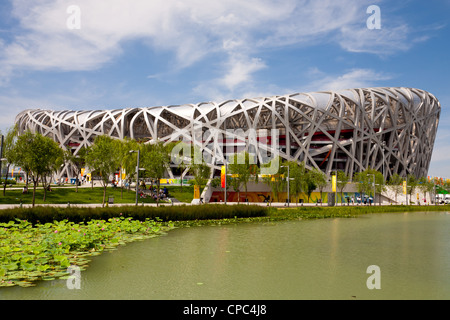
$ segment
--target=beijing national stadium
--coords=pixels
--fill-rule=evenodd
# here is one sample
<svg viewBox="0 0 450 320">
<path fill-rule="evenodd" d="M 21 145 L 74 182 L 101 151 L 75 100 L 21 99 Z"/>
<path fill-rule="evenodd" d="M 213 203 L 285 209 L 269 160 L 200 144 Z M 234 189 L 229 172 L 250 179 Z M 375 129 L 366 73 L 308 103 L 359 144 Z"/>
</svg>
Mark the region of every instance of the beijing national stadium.
<svg viewBox="0 0 450 320">
<path fill-rule="evenodd" d="M 328 176 L 335 170 L 342 170 L 348 175 L 371 168 L 382 172 L 386 179 L 395 173 L 404 176 L 410 174 L 420 177 L 427 175 L 438 125 L 441 107 L 436 97 L 425 90 L 400 87 L 379 87 L 289 94 L 285 95 L 193 104 L 107 110 L 64 111 L 33 109 L 26 110 L 17 115 L 16 120 L 20 132 L 28 131 L 38 132 L 53 139 L 62 147 L 76 154 L 81 147 L 91 145 L 97 135 L 107 135 L 119 139 L 127 137 L 148 143 L 159 141 L 167 142 L 184 140 L 191 141 L 195 135 L 200 133 L 199 144 L 203 153 L 209 155 L 213 173 L 218 171 L 230 153 L 247 150 L 254 144 L 258 147 L 252 149 L 258 162 L 263 162 L 265 157 L 275 154 L 288 161 L 304 161 L 306 168 L 318 168 Z M 59 171 L 59 176 L 74 176 L 68 163 Z M 168 169 L 168 178 L 174 178 L 173 171 Z"/>
</svg>

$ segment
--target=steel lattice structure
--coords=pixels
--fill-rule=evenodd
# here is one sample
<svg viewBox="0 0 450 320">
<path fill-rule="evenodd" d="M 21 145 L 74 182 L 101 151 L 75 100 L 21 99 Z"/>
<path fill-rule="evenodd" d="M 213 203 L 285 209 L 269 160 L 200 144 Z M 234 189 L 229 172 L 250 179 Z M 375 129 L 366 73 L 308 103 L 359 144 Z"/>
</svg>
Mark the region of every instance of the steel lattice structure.
<svg viewBox="0 0 450 320">
<path fill-rule="evenodd" d="M 296 93 L 287 95 L 226 101 L 221 103 L 212 102 L 186 105 L 87 111 L 56 111 L 36 109 L 25 110 L 15 117 L 21 133 L 27 130 L 49 136 L 65 148 L 72 149 L 75 154 L 83 146 L 91 146 L 96 136 L 104 134 L 120 139 L 128 137 L 149 143 L 156 140 L 177 141 L 184 137 L 193 137 L 192 132 L 210 132 L 200 140 L 202 150 L 211 156 L 216 169 L 222 163 L 226 154 L 222 138 L 227 134 L 232 137 L 232 150 L 248 149 L 251 144 L 249 132 L 253 130 L 259 138 L 264 130 L 278 129 L 278 144 L 269 143 L 271 139 L 257 139 L 260 147 L 270 153 L 276 150 L 283 159 L 294 161 L 305 161 L 307 168 L 317 167 L 328 175 L 335 170 L 342 170 L 351 175 L 355 172 L 362 171 L 370 167 L 383 172 L 386 178 L 396 173 L 402 176 L 413 174 L 418 177 L 426 176 L 430 162 L 440 114 L 440 103 L 432 94 L 420 89 L 398 87 L 394 88 L 365 88 L 307 93 Z M 257 150 L 258 160 L 263 160 Z"/>
</svg>

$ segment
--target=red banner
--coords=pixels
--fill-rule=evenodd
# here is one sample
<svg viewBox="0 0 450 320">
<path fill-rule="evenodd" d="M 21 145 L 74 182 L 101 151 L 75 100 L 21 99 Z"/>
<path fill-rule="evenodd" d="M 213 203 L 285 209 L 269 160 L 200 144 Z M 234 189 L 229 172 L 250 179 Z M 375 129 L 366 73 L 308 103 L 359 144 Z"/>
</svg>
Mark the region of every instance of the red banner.
<svg viewBox="0 0 450 320">
<path fill-rule="evenodd" d="M 221 187 L 224 188 L 225 188 L 226 179 L 225 170 L 225 166 L 222 166 L 221 169 Z"/>
</svg>

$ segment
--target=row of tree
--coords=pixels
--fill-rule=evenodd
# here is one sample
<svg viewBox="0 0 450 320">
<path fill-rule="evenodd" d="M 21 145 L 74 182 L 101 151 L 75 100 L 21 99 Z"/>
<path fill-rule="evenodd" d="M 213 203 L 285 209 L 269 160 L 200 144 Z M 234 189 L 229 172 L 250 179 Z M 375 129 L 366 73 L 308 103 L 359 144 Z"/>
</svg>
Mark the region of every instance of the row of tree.
<svg viewBox="0 0 450 320">
<path fill-rule="evenodd" d="M 278 202 L 280 193 L 286 191 L 287 187 L 288 169 L 289 171 L 289 177 L 290 203 L 293 197 L 297 203 L 303 195 L 306 195 L 309 203 L 311 195 L 314 190 L 318 189 L 320 193 L 321 199 L 323 199 L 323 192 L 328 183 L 327 176 L 320 170 L 316 168 L 309 170 L 305 167 L 305 162 L 287 161 L 283 162 L 280 157 L 273 159 L 278 167 L 278 173 L 271 175 L 261 175 L 261 168 L 250 162 L 250 155 L 246 152 L 234 155 L 227 167 L 227 189 L 231 188 L 238 193 L 238 202 L 240 198 L 239 193 L 243 190 L 245 193 L 245 198 L 247 198 L 248 184 L 250 182 L 258 183 L 260 179 L 271 188 L 273 199 Z M 220 183 L 220 177 L 213 180 L 212 186 L 217 187 Z M 272 163 L 261 165 L 269 167 L 273 165 Z"/>
<path fill-rule="evenodd" d="M 286 192 L 287 188 L 288 167 L 289 169 L 289 193 L 290 197 L 289 202 L 299 202 L 300 198 L 305 196 L 309 202 L 313 191 L 317 189 L 320 194 L 320 202 L 323 203 L 323 192 L 330 182 L 322 171 L 316 168 L 309 170 L 305 167 L 305 162 L 287 161 L 283 162 L 281 158 L 274 159 L 279 165 L 279 169 L 277 174 L 268 176 L 260 176 L 260 169 L 257 165 L 250 163 L 250 157 L 248 153 L 237 154 L 228 166 L 228 173 L 233 177 L 227 176 L 227 189 L 231 188 L 236 192 L 240 193 L 243 190 L 247 196 L 248 183 L 252 181 L 258 183 L 262 177 L 262 182 L 270 186 L 274 200 L 278 201 L 280 192 Z M 387 182 L 385 180 L 383 174 L 375 169 L 369 168 L 363 171 L 355 173 L 352 179 L 356 186 L 358 193 L 373 197 L 386 191 L 386 187 L 389 185 L 395 194 L 395 201 L 397 202 L 398 194 L 403 192 L 403 181 L 407 181 L 407 193 L 409 196 L 409 202 L 411 203 L 412 196 L 419 188 L 426 196 L 426 193 L 432 193 L 434 189 L 434 183 L 423 177 L 418 179 L 413 175 L 409 175 L 405 178 L 397 174 L 392 175 Z M 341 196 L 341 201 L 344 201 L 344 190 L 348 185 L 351 179 L 344 171 L 338 170 L 331 174 L 336 175 L 336 188 Z M 217 187 L 220 183 L 220 177 L 213 180 L 213 186 Z M 270 162 L 267 166 L 271 166 Z M 381 204 L 381 196 L 379 200 Z"/>
<path fill-rule="evenodd" d="M 152 183 L 151 187 L 153 190 L 153 180 L 156 184 L 157 191 L 160 189 L 160 180 L 166 176 L 172 160 L 172 149 L 179 143 L 173 142 L 166 144 L 160 141 L 150 144 L 140 143 L 133 139 L 127 138 L 123 140 L 117 140 L 105 135 L 101 136 L 97 136 L 92 146 L 88 147 L 82 152 L 77 154 L 76 160 L 71 160 L 73 165 L 80 170 L 83 167 L 88 167 L 90 171 L 99 176 L 102 185 L 104 189 L 103 196 L 103 205 L 106 200 L 106 188 L 111 178 L 120 168 L 122 176 L 122 181 L 127 181 L 130 187 L 131 181 L 136 180 L 137 168 L 137 152 L 139 149 L 139 169 L 143 172 L 138 174 L 140 178 L 150 178 Z M 203 161 L 201 163 L 195 164 L 191 157 L 179 165 L 183 170 L 181 181 L 183 180 L 183 175 L 190 173 L 194 177 L 190 182 L 197 185 L 202 186 L 206 185 L 211 171 L 210 167 Z M 158 191 L 156 200 L 158 206 L 160 199 L 160 194 Z M 122 184 L 122 193 L 123 191 L 123 182 Z"/>
<path fill-rule="evenodd" d="M 32 204 L 35 205 L 35 193 L 39 180 L 44 187 L 44 202 L 46 197 L 47 187 L 51 182 L 51 177 L 55 171 L 59 168 L 64 161 L 64 153 L 57 143 L 51 139 L 38 134 L 34 134 L 27 132 L 17 137 L 17 126 L 8 131 L 3 147 L 3 156 L 7 164 L 7 169 L 4 184 L 3 195 L 5 195 L 9 168 L 12 164 L 21 167 L 26 174 L 26 179 L 27 185 L 29 177 L 33 183 L 33 193 Z"/>
<path fill-rule="evenodd" d="M 17 127 L 12 127 L 7 133 L 3 145 L 3 155 L 7 165 L 3 194 L 5 196 L 9 169 L 11 165 L 19 166 L 26 174 L 26 180 L 27 186 L 29 178 L 33 183 L 33 192 L 32 203 L 34 207 L 36 187 L 40 181 L 44 189 L 44 202 L 46 197 L 46 192 L 52 180 L 52 176 L 61 169 L 64 163 L 70 163 L 76 174 L 76 192 L 78 192 L 78 183 L 83 168 L 89 168 L 91 175 L 98 176 L 103 189 L 103 206 L 106 201 L 106 189 L 115 173 L 119 171 L 129 186 L 136 175 L 137 161 L 136 150 L 140 152 L 139 167 L 143 170 L 139 177 L 150 179 L 156 182 L 158 191 L 160 181 L 166 174 L 171 161 L 171 152 L 176 143 L 164 144 L 160 142 L 149 144 L 140 143 L 136 140 L 127 138 L 123 140 L 114 139 L 106 135 L 97 136 L 91 146 L 80 148 L 75 156 L 71 150 L 64 150 L 53 140 L 38 133 L 26 132 L 18 136 Z M 204 161 L 198 164 L 184 164 L 193 163 L 192 158 L 182 164 L 185 174 L 189 172 L 194 176 L 192 183 L 202 186 L 206 185 L 211 171 Z M 159 203 L 159 191 L 158 193 L 157 203 Z"/>
<path fill-rule="evenodd" d="M 425 177 L 416 178 L 414 175 L 409 175 L 405 178 L 397 174 L 393 174 L 388 181 L 388 184 L 395 193 L 395 199 L 396 203 L 398 194 L 403 193 L 403 182 L 406 181 L 406 192 L 408 196 L 409 202 L 410 203 L 412 202 L 413 194 L 419 190 L 426 196 L 427 193 L 431 195 L 435 193 L 435 186 L 434 182 Z"/>
<path fill-rule="evenodd" d="M 171 162 L 177 162 L 181 170 L 181 182 L 187 173 L 193 176 L 191 183 L 203 188 L 211 176 L 211 169 L 205 162 L 198 148 L 193 146 L 187 146 L 191 151 L 188 156 L 174 157 L 172 153 L 173 149 L 178 143 L 165 144 L 161 142 L 150 144 L 144 144 L 132 139 L 117 140 L 106 135 L 98 136 L 90 147 L 82 147 L 74 156 L 70 150 L 63 151 L 56 142 L 37 133 L 26 132 L 19 137 L 16 126 L 8 131 L 3 146 L 3 155 L 6 160 L 8 173 L 10 165 L 20 166 L 27 175 L 26 182 L 30 177 L 33 184 L 33 207 L 35 202 L 35 190 L 40 180 L 46 191 L 51 181 L 51 177 L 67 162 L 71 163 L 76 172 L 76 188 L 78 183 L 82 168 L 88 167 L 91 173 L 99 177 L 103 188 L 103 206 L 106 200 L 106 190 L 112 176 L 120 169 L 125 181 L 131 186 L 131 181 L 135 179 L 137 163 L 136 150 L 140 151 L 139 167 L 143 169 L 141 177 L 150 178 L 155 181 L 159 190 L 159 180 L 165 177 Z M 252 181 L 258 182 L 260 178 L 265 183 L 270 186 L 274 199 L 278 200 L 280 192 L 286 191 L 288 168 L 290 180 L 289 185 L 291 201 L 293 197 L 298 204 L 301 196 L 305 195 L 309 203 L 312 192 L 318 189 L 322 201 L 324 188 L 329 184 L 327 177 L 322 171 L 316 168 L 308 170 L 303 162 L 288 161 L 283 162 L 281 158 L 273 159 L 279 167 L 277 174 L 260 176 L 261 168 L 252 162 L 250 154 L 246 152 L 241 152 L 230 158 L 228 166 L 227 189 L 232 188 L 236 192 L 244 191 L 247 199 L 248 183 Z M 358 192 L 371 196 L 382 193 L 387 188 L 383 175 L 378 171 L 370 168 L 362 172 L 354 173 L 353 180 L 357 186 Z M 407 180 L 409 199 L 418 187 L 425 193 L 433 191 L 434 184 L 425 178 L 418 179 L 412 175 L 408 175 Z M 343 192 L 350 179 L 343 171 L 337 171 L 336 186 L 343 200 Z M 404 178 L 397 175 L 392 175 L 387 183 L 392 186 L 395 193 L 396 202 L 398 193 L 402 192 Z M 218 186 L 220 182 L 220 177 L 212 180 L 212 186 Z M 6 175 L 3 193 L 5 195 L 7 177 Z M 193 158 L 200 159 L 194 163 Z M 271 163 L 261 166 L 272 166 Z M 44 202 L 46 195 L 44 191 Z M 159 202 L 159 192 L 157 202 Z"/>
</svg>

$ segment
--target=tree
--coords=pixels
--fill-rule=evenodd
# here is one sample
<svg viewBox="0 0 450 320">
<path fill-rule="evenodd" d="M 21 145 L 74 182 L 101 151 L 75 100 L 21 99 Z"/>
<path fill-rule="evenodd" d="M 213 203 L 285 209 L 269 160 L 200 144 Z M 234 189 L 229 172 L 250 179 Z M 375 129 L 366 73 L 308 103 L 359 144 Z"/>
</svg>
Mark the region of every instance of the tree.
<svg viewBox="0 0 450 320">
<path fill-rule="evenodd" d="M 64 162 L 64 151 L 60 148 L 58 144 L 51 139 L 48 138 L 44 140 L 44 148 L 54 155 L 46 154 L 54 160 L 48 162 L 45 171 L 42 173 L 41 178 L 44 191 L 43 201 L 46 202 L 47 190 L 50 190 L 51 180 L 53 176 L 61 167 Z"/>
<path fill-rule="evenodd" d="M 4 139 L 2 149 L 3 147 L 3 156 L 6 160 L 7 165 L 6 168 L 6 172 L 3 190 L 3 196 L 7 195 L 6 194 L 6 188 L 9 170 L 11 164 L 15 163 L 17 159 L 16 160 L 16 155 L 14 151 L 14 147 L 17 139 L 18 128 L 16 124 L 15 126 L 9 129 Z M 1 171 L 0 173 L 0 179 L 1 177 Z"/>
<path fill-rule="evenodd" d="M 201 150 L 199 146 L 192 144 L 188 144 L 183 141 L 172 143 L 170 155 L 171 154 L 171 161 L 181 169 L 180 179 L 181 181 L 181 190 L 183 186 L 183 179 L 185 175 L 189 173 L 194 176 L 194 179 L 189 182 L 189 184 L 194 185 L 198 185 L 200 189 L 200 194 L 202 191 L 202 186 L 206 186 L 211 174 L 211 169 L 206 163 Z"/>
<path fill-rule="evenodd" d="M 183 141 L 179 141 L 174 143 L 171 153 L 171 162 L 178 166 L 179 170 L 181 170 L 180 178 L 181 192 L 183 189 L 183 181 L 184 177 L 189 171 L 193 163 L 191 155 L 194 148 L 194 146 L 186 143 Z M 186 152 L 186 154 L 183 153 Z"/>
<path fill-rule="evenodd" d="M 240 195 L 241 187 L 243 183 L 243 179 L 241 179 L 239 175 L 240 167 L 241 165 L 238 164 L 238 154 L 234 154 L 231 158 L 231 162 L 228 166 L 227 172 L 231 175 L 232 179 L 231 180 L 231 187 L 232 187 L 234 191 L 238 193 L 238 203 L 240 203 Z"/>
<path fill-rule="evenodd" d="M 206 185 L 211 174 L 211 168 L 204 162 L 198 164 L 194 164 L 190 167 L 190 171 L 193 176 L 193 179 L 189 182 L 194 185 L 198 185 L 200 189 L 200 195 L 202 192 L 202 190 Z"/>
<path fill-rule="evenodd" d="M 342 202 L 344 197 L 343 196 L 343 191 L 347 185 L 349 180 L 349 176 L 343 171 L 339 170 L 340 171 L 337 171 L 336 183 L 337 191 L 338 189 L 341 195 L 341 204 Z"/>
<path fill-rule="evenodd" d="M 447 191 L 448 192 L 450 192 L 450 180 L 448 179 L 444 179 L 446 180 L 441 180 L 441 187 Z"/>
<path fill-rule="evenodd" d="M 145 169 L 147 174 L 152 178 L 156 180 L 157 184 L 157 206 L 159 205 L 160 195 L 159 191 L 160 187 L 160 181 L 164 176 L 170 163 L 170 151 L 168 146 L 165 146 L 163 142 L 159 141 L 153 144 L 145 144 L 141 146 L 141 160 L 142 165 Z"/>
<path fill-rule="evenodd" d="M 135 140 L 127 137 L 123 140 L 116 140 L 118 145 L 118 149 L 119 165 L 122 168 L 121 173 L 122 177 L 119 178 L 122 180 L 121 187 L 121 196 L 123 199 L 123 193 L 124 181 L 128 181 L 128 192 L 131 186 L 131 181 L 136 174 L 137 158 L 133 153 L 130 153 L 130 151 L 138 150 L 140 148 L 139 143 Z"/>
<path fill-rule="evenodd" d="M 232 162 L 228 166 L 230 173 L 236 176 L 232 178 L 236 181 L 231 183 L 239 195 L 241 184 L 244 188 L 245 193 L 245 197 L 247 200 L 248 182 L 252 179 L 258 183 L 258 175 L 259 169 L 257 165 L 250 163 L 250 154 L 245 151 L 241 152 L 241 153 L 233 155 Z M 239 196 L 238 201 L 239 203 Z"/>
<path fill-rule="evenodd" d="M 420 190 L 424 193 L 425 200 L 427 192 L 431 194 L 434 189 L 434 184 L 425 177 L 421 177 L 419 180 L 419 186 Z"/>
<path fill-rule="evenodd" d="M 279 166 L 278 171 L 276 174 L 267 175 L 263 175 L 262 179 L 264 183 L 268 185 L 271 189 L 272 194 L 272 198 L 276 201 L 280 200 L 279 199 L 279 194 L 284 188 L 286 184 L 286 180 L 284 178 L 287 172 L 286 167 L 278 165 L 282 163 L 281 158 L 282 157 L 280 157 L 272 159 L 269 163 L 262 165 L 263 169 L 265 167 L 271 167 L 273 162 Z"/>
<path fill-rule="evenodd" d="M 101 135 L 96 137 L 86 157 L 86 164 L 101 177 L 101 183 L 103 187 L 103 197 L 102 206 L 104 206 L 106 201 L 106 189 L 109 182 L 110 177 L 116 172 L 119 166 L 119 156 L 117 150 L 117 144 L 114 139 L 106 135 Z"/>
<path fill-rule="evenodd" d="M 189 181 L 191 185 L 195 185 L 199 186 L 200 195 L 202 193 L 203 189 L 206 185 L 211 175 L 211 167 L 205 162 L 204 158 L 201 154 L 199 147 L 193 145 L 192 150 L 193 158 L 191 158 L 190 164 L 187 165 L 189 171 L 193 177 L 193 179 Z"/>
<path fill-rule="evenodd" d="M 356 182 L 357 191 L 361 196 L 361 201 L 363 196 L 363 195 L 368 194 L 366 193 L 370 192 L 370 186 L 369 179 L 366 173 L 364 172 L 355 172 L 354 174 L 353 181 Z"/>
<path fill-rule="evenodd" d="M 366 194 L 375 198 L 376 193 L 380 194 L 385 190 L 384 181 L 384 177 L 382 173 L 372 168 L 369 168 L 361 172 L 355 173 L 354 177 L 354 181 L 359 183 L 357 187 L 358 192 L 362 194 Z M 379 204 L 381 205 L 381 198 L 380 196 Z"/>
<path fill-rule="evenodd" d="M 310 198 L 312 193 L 317 187 L 316 183 L 315 185 L 315 180 L 312 172 L 310 171 L 308 171 L 305 176 L 304 182 L 304 186 L 303 187 L 306 193 L 308 201 L 308 203 L 310 202 Z"/>
<path fill-rule="evenodd" d="M 388 185 L 391 186 L 391 187 L 395 194 L 395 200 L 397 203 L 397 199 L 398 193 L 402 192 L 403 186 L 402 187 L 403 179 L 400 175 L 399 175 L 396 173 L 391 176 L 388 181 Z"/>
<path fill-rule="evenodd" d="M 411 204 L 412 200 L 412 195 L 418 186 L 419 185 L 419 181 L 414 175 L 410 174 L 408 174 L 407 177 L 407 192 L 409 196 L 409 204 Z"/>
<path fill-rule="evenodd" d="M 214 188 L 221 188 L 221 177 L 216 177 L 218 178 L 211 179 L 211 186 Z M 226 188 L 225 193 L 226 191 L 228 196 L 228 191 L 230 187 L 231 185 L 232 187 L 232 177 L 227 174 L 226 179 Z"/>
<path fill-rule="evenodd" d="M 82 168 L 85 167 L 86 163 L 86 156 L 88 151 L 88 147 L 83 147 L 79 149 L 78 154 L 74 155 L 71 150 L 66 150 L 64 153 L 64 162 L 69 162 L 75 168 L 76 172 L 76 184 L 75 182 L 76 187 L 75 191 L 77 194 L 78 190 L 78 187 L 79 177 L 81 173 Z"/>
<path fill-rule="evenodd" d="M 32 177 L 33 185 L 33 190 L 32 205 L 34 208 L 35 202 L 35 192 L 39 179 L 44 179 L 44 176 L 50 173 L 57 168 L 60 160 L 63 156 L 63 151 L 55 141 L 38 133 L 34 134 L 28 131 L 19 136 L 16 143 L 13 151 L 16 157 L 16 164 L 29 171 Z M 45 199 L 45 192 L 44 194 L 44 201 Z"/>
<path fill-rule="evenodd" d="M 182 141 L 172 143 L 170 147 L 170 158 L 174 164 L 178 165 L 181 170 L 180 181 L 181 179 L 181 189 L 183 184 L 183 177 L 189 172 L 194 178 L 189 181 L 189 184 L 199 186 L 200 195 L 204 186 L 206 186 L 211 175 L 211 167 L 206 163 L 199 146 L 188 144 Z M 212 185 L 216 185 L 216 181 L 212 181 Z"/>
<path fill-rule="evenodd" d="M 230 185 L 233 189 L 234 191 L 238 193 L 238 203 L 240 203 L 240 193 L 242 182 L 238 177 L 237 175 L 232 175 Z"/>
<path fill-rule="evenodd" d="M 327 186 L 328 182 L 326 176 L 320 169 L 314 168 L 310 171 L 311 178 L 318 189 L 319 189 L 321 201 L 321 206 L 323 202 L 323 189 Z"/>
<path fill-rule="evenodd" d="M 373 171 L 371 171 L 375 176 L 375 192 L 379 194 L 379 205 L 381 205 L 381 196 L 384 191 L 386 191 L 385 180 L 383 175 L 381 172 L 374 169 L 370 169 Z"/>
<path fill-rule="evenodd" d="M 296 161 L 290 161 L 285 163 L 285 164 L 289 166 L 289 174 L 290 178 L 289 185 L 290 196 L 294 195 L 296 199 L 297 205 L 298 206 L 299 199 L 305 188 L 305 183 L 306 171 L 305 164 L 303 161 L 299 163 Z"/>
</svg>

